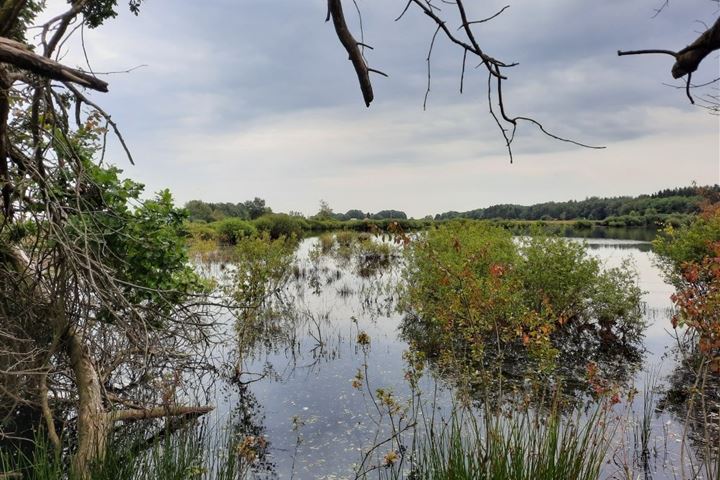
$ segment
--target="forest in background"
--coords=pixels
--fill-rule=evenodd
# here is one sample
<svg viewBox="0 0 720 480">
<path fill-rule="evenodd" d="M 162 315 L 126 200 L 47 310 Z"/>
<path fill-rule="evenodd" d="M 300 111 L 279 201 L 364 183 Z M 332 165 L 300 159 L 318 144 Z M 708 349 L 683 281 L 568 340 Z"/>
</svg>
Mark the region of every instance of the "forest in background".
<svg viewBox="0 0 720 480">
<path fill-rule="evenodd" d="M 603 197 L 590 197 L 580 201 L 572 200 L 561 202 L 550 201 L 531 205 L 501 204 L 461 212 L 451 211 L 426 216 L 422 219 L 446 220 L 458 218 L 500 220 L 602 220 L 619 216 L 642 217 L 676 214 L 693 214 L 698 212 L 703 199 L 709 194 L 716 194 L 720 192 L 720 184 L 704 186 L 691 186 L 666 189 L 650 194 L 635 196 Z M 254 199 L 238 203 L 226 202 L 213 203 L 200 200 L 191 200 L 184 205 L 190 221 L 212 222 L 226 218 L 239 218 L 245 220 L 253 220 L 273 211 L 262 198 L 256 197 Z M 332 219 L 341 221 L 373 219 L 377 220 L 392 219 L 404 220 L 410 218 L 403 210 L 385 209 L 374 213 L 352 208 L 344 213 L 333 211 L 326 202 L 321 200 L 318 213 L 308 218 Z M 292 216 L 304 216 L 298 212 L 287 212 Z"/>
</svg>

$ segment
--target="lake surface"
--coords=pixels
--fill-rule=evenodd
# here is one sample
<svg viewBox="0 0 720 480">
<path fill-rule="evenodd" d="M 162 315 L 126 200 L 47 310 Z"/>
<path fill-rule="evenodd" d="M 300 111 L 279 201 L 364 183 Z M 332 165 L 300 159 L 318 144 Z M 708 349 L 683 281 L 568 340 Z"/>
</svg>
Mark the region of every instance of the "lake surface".
<svg viewBox="0 0 720 480">
<path fill-rule="evenodd" d="M 275 299 L 275 311 L 244 332 L 229 327 L 228 334 L 234 338 L 221 349 L 220 356 L 235 366 L 227 372 L 235 381 L 214 385 L 218 408 L 212 421 L 223 426 L 229 419 L 240 434 L 262 437 L 262 455 L 254 478 L 323 479 L 352 478 L 363 454 L 376 440 L 379 427 L 372 422 L 373 407 L 366 390 L 353 388 L 352 380 L 367 361 L 367 381 L 373 390 L 380 387 L 390 389 L 401 399 L 410 393 L 404 374 L 403 353 L 408 347 L 399 330 L 403 317 L 395 308 L 395 286 L 402 278 L 399 264 L 372 272 L 361 268 L 357 261 L 325 256 L 310 258 L 318 238 L 302 240 L 297 250 L 295 276 Z M 657 386 L 677 367 L 672 348 L 675 344 L 670 323 L 672 287 L 664 282 L 659 271 L 653 264 L 654 255 L 648 242 L 616 239 L 576 239 L 570 241 L 586 241 L 592 253 L 610 268 L 629 258 L 636 266 L 645 304 L 644 313 L 646 324 L 641 365 L 632 371 L 632 380 L 639 392 L 651 376 L 658 377 Z M 681 427 L 670 412 L 655 412 L 652 423 L 651 460 L 639 478 L 676 478 L 680 467 L 677 460 Z M 428 373 L 422 378 L 421 387 L 427 393 L 439 388 L 438 405 L 447 404 L 452 395 L 451 388 Z M 607 464 L 605 478 L 620 478 L 622 462 L 616 459 Z M 367 349 L 358 344 L 359 332 L 366 332 L 371 341 Z M 639 394 L 632 407 L 641 412 L 642 401 Z M 220 272 L 216 263 L 211 271 Z"/>
</svg>

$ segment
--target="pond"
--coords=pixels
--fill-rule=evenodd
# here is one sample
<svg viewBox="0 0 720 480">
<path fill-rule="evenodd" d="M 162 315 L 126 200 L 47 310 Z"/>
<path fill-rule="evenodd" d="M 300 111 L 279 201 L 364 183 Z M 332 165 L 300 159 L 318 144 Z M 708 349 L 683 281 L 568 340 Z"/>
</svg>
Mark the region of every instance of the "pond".
<svg viewBox="0 0 720 480">
<path fill-rule="evenodd" d="M 217 396 L 217 409 L 210 423 L 220 426 L 230 422 L 239 433 L 254 439 L 256 459 L 253 477 L 311 479 L 354 478 L 363 457 L 385 427 L 375 424 L 372 393 L 379 387 L 393 392 L 399 400 L 411 394 L 405 374 L 408 343 L 402 333 L 403 316 L 396 308 L 396 287 L 401 280 L 401 259 L 391 257 L 379 268 L 371 268 L 357 257 L 337 255 L 317 255 L 319 238 L 308 238 L 297 247 L 292 279 L 275 294 L 270 308 L 261 309 L 243 320 L 238 328 L 235 318 L 227 318 L 227 335 L 235 340 L 224 345 L 217 355 L 229 365 L 225 376 L 232 380 L 213 385 L 211 396 Z M 612 361 L 640 393 L 648 383 L 651 390 L 650 454 L 639 468 L 642 478 L 677 478 L 681 467 L 678 460 L 683 423 L 674 414 L 658 405 L 662 385 L 678 366 L 673 348 L 677 343 L 670 324 L 672 287 L 664 282 L 654 263 L 650 242 L 602 238 L 569 241 L 586 241 L 591 251 L 606 267 L 618 266 L 628 258 L 636 266 L 643 295 L 643 316 L 646 323 L 642 344 L 631 358 L 616 357 Z M 429 368 L 420 380 L 420 389 L 434 396 L 434 408 L 442 409 L 452 402 L 454 382 L 436 376 Z M 604 467 L 603 478 L 626 478 L 622 460 L 615 459 Z M 204 264 L 210 274 L 220 277 L 233 269 L 219 262 Z M 644 398 L 638 394 L 629 407 L 642 415 Z M 637 435 L 637 430 L 631 427 L 622 437 Z M 354 385 L 359 375 L 364 386 Z"/>
</svg>

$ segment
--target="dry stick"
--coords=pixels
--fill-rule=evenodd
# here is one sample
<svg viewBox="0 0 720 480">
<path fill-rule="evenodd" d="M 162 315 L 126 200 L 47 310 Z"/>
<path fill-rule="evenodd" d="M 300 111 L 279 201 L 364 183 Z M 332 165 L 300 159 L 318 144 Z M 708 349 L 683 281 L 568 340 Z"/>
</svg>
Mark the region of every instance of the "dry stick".
<svg viewBox="0 0 720 480">
<path fill-rule="evenodd" d="M 704 32 L 691 44 L 677 52 L 661 49 L 652 49 L 625 51 L 618 51 L 618 56 L 650 54 L 665 54 L 673 56 L 676 61 L 671 70 L 672 76 L 676 79 L 696 71 L 702 61 L 713 51 L 720 49 L 720 15 L 713 25 Z"/>
<path fill-rule="evenodd" d="M 129 148 L 126 143 L 116 123 L 112 119 L 110 115 L 80 92 L 75 86 L 69 83 L 65 82 L 65 86 L 75 95 L 78 102 L 81 102 L 86 104 L 93 108 L 104 117 L 107 123 L 111 125 L 127 156 L 131 164 L 134 165 L 134 160 Z"/>
<path fill-rule="evenodd" d="M 484 23 L 489 21 L 495 18 L 501 14 L 507 9 L 511 6 L 510 5 L 506 5 L 499 11 L 493 15 L 489 17 L 480 20 L 467 22 L 460 26 L 458 29 L 459 30 L 463 28 L 468 25 Z"/>
<path fill-rule="evenodd" d="M 690 88 L 699 88 L 708 86 L 714 83 L 716 83 L 720 82 L 720 77 L 718 77 L 711 80 L 703 83 L 697 84 L 692 84 L 691 83 Z M 666 86 L 678 89 L 685 89 L 688 87 L 685 85 L 680 86 L 667 83 L 663 83 L 664 86 Z"/>
<path fill-rule="evenodd" d="M 691 103 L 691 104 L 695 105 L 695 102 L 691 94 L 690 90 L 692 75 L 692 73 L 688 73 L 687 76 L 686 89 L 685 87 L 686 93 L 686 95 Z"/>
<path fill-rule="evenodd" d="M 711 27 L 704 32 L 691 44 L 678 52 L 676 58 L 676 62 L 672 68 L 672 72 L 673 78 L 679 78 L 685 75 L 696 71 L 700 64 L 712 51 L 720 49 L 720 15 Z"/>
<path fill-rule="evenodd" d="M 434 33 L 429 47 L 428 54 L 426 58 L 427 68 L 427 86 L 424 98 L 423 106 L 423 110 L 427 109 L 426 108 L 427 100 L 430 92 L 431 84 L 431 57 L 435 41 L 440 30 L 439 25 Z"/>
<path fill-rule="evenodd" d="M 327 22 L 331 17 L 337 35 L 341 43 L 347 52 L 356 72 L 365 104 L 369 107 L 374 97 L 372 87 L 369 76 L 369 70 L 363 56 L 358 43 L 353 36 L 346 23 L 343 12 L 341 0 L 328 0 L 328 15 Z"/>
<path fill-rule="evenodd" d="M 467 55 L 467 50 L 463 50 L 463 57 L 461 74 L 460 83 L 460 94 L 464 93 L 463 92 L 463 89 L 465 72 Z"/>
<path fill-rule="evenodd" d="M 6 473 L 0 473 L 0 480 L 21 480 L 24 478 L 23 477 L 22 473 L 16 472 L 10 472 Z"/>
<path fill-rule="evenodd" d="M 488 104 L 489 110 L 491 114 L 502 134 L 506 142 L 506 146 L 510 159 L 510 163 L 513 164 L 513 155 L 511 146 L 511 142 L 508 136 L 507 137 L 507 132 L 500 121 L 495 112 L 492 105 L 492 75 L 488 73 L 488 85 L 487 94 Z"/>
<path fill-rule="evenodd" d="M 0 37 L 0 62 L 10 64 L 18 68 L 32 72 L 42 77 L 65 82 L 71 82 L 85 87 L 103 92 L 108 92 L 108 83 L 79 70 L 67 67 L 55 61 L 37 54 L 31 51 L 22 43 L 6 38 Z"/>
<path fill-rule="evenodd" d="M 353 0 L 353 4 L 355 8 L 358 15 L 359 26 L 360 32 L 360 42 L 356 42 L 361 48 L 361 53 L 364 59 L 364 49 L 365 45 L 364 40 L 364 32 L 362 14 L 356 0 Z"/>
<path fill-rule="evenodd" d="M 498 77 L 497 88 L 499 103 L 501 110 L 501 114 L 504 119 L 513 125 L 513 133 L 510 139 L 511 143 L 514 136 L 518 121 L 525 121 L 535 125 L 546 135 L 556 140 L 576 145 L 581 147 L 593 149 L 605 149 L 605 146 L 594 146 L 575 141 L 570 139 L 558 136 L 546 130 L 542 124 L 536 120 L 528 117 L 518 116 L 511 118 L 506 115 L 502 95 L 502 82 L 500 77 Z"/>
<path fill-rule="evenodd" d="M 420 0 L 410 0 L 410 3 L 416 4 L 423 12 L 427 16 L 431 18 L 445 34 L 450 41 L 463 48 L 470 51 L 479 57 L 490 72 L 495 76 L 499 75 L 497 67 L 508 67 L 517 65 L 515 64 L 506 64 L 484 53 L 478 46 L 469 44 L 457 38 L 448 28 L 445 21 L 440 18 L 434 11 Z M 469 30 L 470 27 L 465 28 Z"/>
</svg>

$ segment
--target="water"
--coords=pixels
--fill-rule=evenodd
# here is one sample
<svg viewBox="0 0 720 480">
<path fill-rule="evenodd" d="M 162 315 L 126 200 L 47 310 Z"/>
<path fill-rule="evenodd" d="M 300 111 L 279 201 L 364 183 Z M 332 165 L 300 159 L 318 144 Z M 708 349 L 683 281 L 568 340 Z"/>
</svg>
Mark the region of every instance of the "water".
<svg viewBox="0 0 720 480">
<path fill-rule="evenodd" d="M 326 256 L 312 261 L 310 253 L 318 239 L 302 240 L 297 252 L 297 276 L 279 296 L 283 301 L 276 300 L 282 311 L 269 315 L 270 321 L 244 335 L 244 347 L 238 348 L 236 342 L 230 342 L 222 355 L 237 364 L 234 374 L 237 381 L 220 386 L 215 422 L 233 418 L 242 434 L 261 436 L 268 442 L 263 448 L 257 478 L 283 478 L 312 479 L 353 478 L 363 452 L 377 440 L 378 428 L 372 421 L 374 411 L 367 390 L 354 388 L 351 381 L 367 362 L 367 381 L 372 390 L 380 387 L 390 389 L 400 398 L 408 395 L 409 388 L 404 376 L 403 352 L 409 347 L 398 331 L 403 318 L 395 309 L 393 286 L 399 281 L 400 270 L 391 266 L 371 274 L 360 270 L 355 262 Z M 651 373 L 662 380 L 677 367 L 672 354 L 673 339 L 670 324 L 672 287 L 664 282 L 657 267 L 649 243 L 637 240 L 587 239 L 591 252 L 610 268 L 629 258 L 635 264 L 644 295 L 646 328 L 640 366 L 630 370 L 636 388 L 641 392 Z M 676 462 L 681 428 L 671 413 L 654 413 L 650 445 L 652 458 L 641 478 L 675 478 L 680 468 Z M 610 463 L 606 469 L 605 476 L 622 476 L 621 466 Z M 365 332 L 371 340 L 368 349 L 357 343 L 359 332 Z M 434 380 L 426 374 L 421 387 L 433 392 Z M 639 394 L 632 407 L 642 412 L 642 399 Z M 440 397 L 447 399 L 451 393 L 442 387 Z"/>
</svg>

